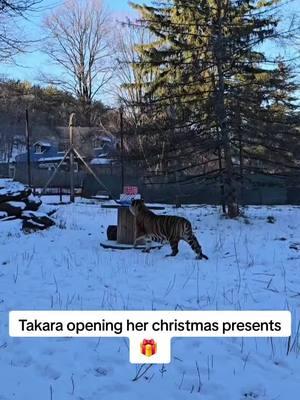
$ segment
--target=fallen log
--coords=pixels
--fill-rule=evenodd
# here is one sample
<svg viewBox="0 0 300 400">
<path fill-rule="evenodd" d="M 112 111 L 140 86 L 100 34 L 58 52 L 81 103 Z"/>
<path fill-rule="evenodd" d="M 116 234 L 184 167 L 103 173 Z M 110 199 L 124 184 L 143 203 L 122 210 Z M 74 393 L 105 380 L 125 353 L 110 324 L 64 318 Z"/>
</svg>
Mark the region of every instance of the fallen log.
<svg viewBox="0 0 300 400">
<path fill-rule="evenodd" d="M 0 179 L 0 203 L 4 202 L 13 201 L 21 201 L 29 196 L 32 192 L 32 190 L 28 187 L 19 182 L 15 182 L 10 179 Z"/>
<path fill-rule="evenodd" d="M 42 203 L 42 202 L 39 198 L 35 197 L 32 195 L 30 195 L 30 196 L 23 200 L 25 202 L 26 206 L 26 210 L 35 211 L 37 211 L 38 210 Z"/>
<path fill-rule="evenodd" d="M 5 211 L 0 211 L 0 220 L 4 218 L 7 218 L 8 217 L 8 213 Z"/>
<path fill-rule="evenodd" d="M 55 221 L 46 214 L 44 213 L 32 211 L 23 211 L 21 215 L 21 219 L 23 219 L 23 222 L 22 229 L 26 231 L 30 231 L 43 230 L 55 225 Z"/>
<path fill-rule="evenodd" d="M 26 208 L 26 204 L 23 202 L 11 201 L 7 201 L 9 202 L 0 203 L 0 212 L 6 212 L 7 214 L 7 216 L 14 216 L 19 217 L 25 209 Z"/>
</svg>

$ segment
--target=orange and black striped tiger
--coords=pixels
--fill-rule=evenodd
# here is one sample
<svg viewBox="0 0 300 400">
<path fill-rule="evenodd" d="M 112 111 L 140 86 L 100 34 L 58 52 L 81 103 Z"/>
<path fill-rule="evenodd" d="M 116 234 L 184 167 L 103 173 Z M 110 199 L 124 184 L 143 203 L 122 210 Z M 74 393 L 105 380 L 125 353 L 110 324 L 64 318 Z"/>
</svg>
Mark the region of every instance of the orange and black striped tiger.
<svg viewBox="0 0 300 400">
<path fill-rule="evenodd" d="M 135 243 L 144 238 L 146 242 L 146 252 L 150 252 L 151 241 L 163 242 L 166 241 L 171 245 L 172 253 L 167 256 L 176 256 L 178 252 L 178 245 L 180 240 L 186 241 L 197 255 L 196 259 L 209 259 L 206 255 L 202 253 L 201 247 L 195 235 L 194 235 L 190 221 L 182 217 L 174 216 L 156 215 L 146 207 L 143 200 L 133 200 L 130 207 L 131 213 L 135 216 L 136 222 L 136 238 Z"/>
</svg>

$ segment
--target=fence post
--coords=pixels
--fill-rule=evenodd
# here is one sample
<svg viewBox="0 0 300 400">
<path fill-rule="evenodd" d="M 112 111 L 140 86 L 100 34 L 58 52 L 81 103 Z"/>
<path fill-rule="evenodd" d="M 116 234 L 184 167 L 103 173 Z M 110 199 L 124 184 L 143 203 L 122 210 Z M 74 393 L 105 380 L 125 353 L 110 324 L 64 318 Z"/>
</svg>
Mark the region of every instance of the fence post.
<svg viewBox="0 0 300 400">
<path fill-rule="evenodd" d="M 69 125 L 69 131 L 70 151 L 70 201 L 73 202 L 75 201 L 74 188 L 74 148 L 73 133 L 73 129 L 75 122 L 75 115 L 73 112 L 70 116 Z"/>
</svg>

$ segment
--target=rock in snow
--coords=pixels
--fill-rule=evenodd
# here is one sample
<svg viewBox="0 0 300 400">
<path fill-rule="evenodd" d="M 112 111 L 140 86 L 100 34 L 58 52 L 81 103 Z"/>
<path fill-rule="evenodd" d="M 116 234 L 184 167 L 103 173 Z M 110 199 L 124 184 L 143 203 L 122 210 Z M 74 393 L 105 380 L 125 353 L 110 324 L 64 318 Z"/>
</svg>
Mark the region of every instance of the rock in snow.
<svg viewBox="0 0 300 400">
<path fill-rule="evenodd" d="M 0 211 L 6 212 L 8 215 L 9 216 L 14 216 L 19 217 L 24 209 L 26 208 L 26 204 L 24 202 L 8 201 L 10 202 L 6 202 L 0 203 Z"/>
<path fill-rule="evenodd" d="M 47 228 L 55 224 L 54 220 L 44 213 L 37 212 L 42 203 L 40 199 L 33 196 L 30 188 L 18 182 L 15 182 L 10 179 L 0 179 L 0 220 L 9 217 L 13 219 L 19 218 L 23 220 L 23 229 L 26 231 L 34 231 Z"/>
</svg>

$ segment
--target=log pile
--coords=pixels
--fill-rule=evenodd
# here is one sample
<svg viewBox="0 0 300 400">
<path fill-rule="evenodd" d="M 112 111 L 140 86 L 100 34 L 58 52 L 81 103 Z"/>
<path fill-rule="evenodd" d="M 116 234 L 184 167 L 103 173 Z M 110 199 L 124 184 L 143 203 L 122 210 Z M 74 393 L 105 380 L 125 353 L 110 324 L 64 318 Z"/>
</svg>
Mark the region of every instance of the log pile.
<svg viewBox="0 0 300 400">
<path fill-rule="evenodd" d="M 0 179 L 0 221 L 16 219 L 22 219 L 22 228 L 26 231 L 33 231 L 46 229 L 55 224 L 54 220 L 50 216 L 45 213 L 39 212 L 37 211 L 43 202 L 40 199 L 33 196 L 30 188 L 18 182 L 15 182 L 10 179 Z"/>
</svg>

